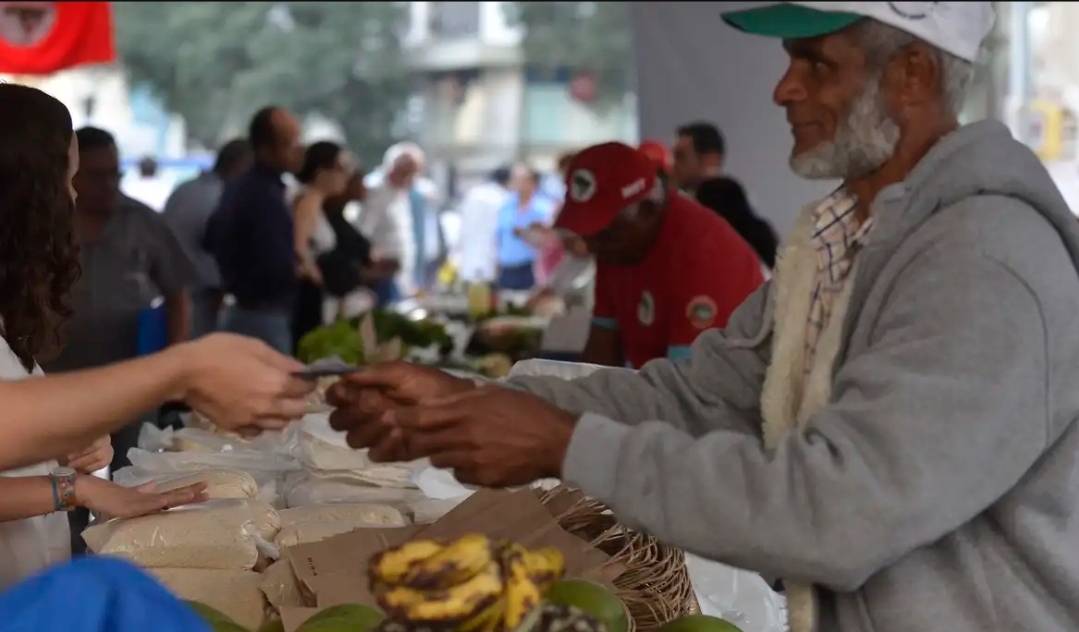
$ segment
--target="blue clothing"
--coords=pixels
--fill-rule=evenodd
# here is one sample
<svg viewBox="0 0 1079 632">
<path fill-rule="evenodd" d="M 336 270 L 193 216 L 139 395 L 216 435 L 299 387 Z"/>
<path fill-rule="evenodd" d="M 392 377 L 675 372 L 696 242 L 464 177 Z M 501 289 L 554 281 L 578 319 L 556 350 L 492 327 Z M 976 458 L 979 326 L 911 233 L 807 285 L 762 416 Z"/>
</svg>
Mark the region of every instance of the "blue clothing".
<svg viewBox="0 0 1079 632">
<path fill-rule="evenodd" d="M 499 210 L 498 217 L 498 262 L 500 267 L 515 267 L 533 263 L 537 255 L 536 249 L 514 234 L 514 230 L 528 228 L 534 223 L 549 224 L 552 218 L 554 208 L 549 199 L 539 194 L 533 195 L 526 207 L 520 208 L 518 194 L 511 194 Z"/>
<path fill-rule="evenodd" d="M 291 324 L 291 312 L 247 309 L 238 304 L 229 309 L 225 319 L 224 330 L 233 333 L 255 338 L 261 340 L 279 352 L 290 356 L 292 352 L 293 340 Z"/>
<path fill-rule="evenodd" d="M 190 632 L 212 632 L 197 614 L 148 575 L 130 563 L 114 558 L 90 556 L 49 569 L 18 584 L 0 595 L 0 615 L 4 632 Z"/>
<path fill-rule="evenodd" d="M 409 191 L 409 198 L 412 220 L 413 236 L 415 247 L 415 259 L 413 272 L 415 288 L 423 288 L 426 284 L 426 247 L 427 211 L 427 201 L 417 187 L 413 186 Z"/>
<path fill-rule="evenodd" d="M 245 174 L 226 184 L 219 206 L 209 221 L 204 245 L 214 256 L 219 266 L 226 289 L 235 296 L 237 303 L 249 309 L 270 309 L 291 312 L 299 284 L 297 275 L 292 212 L 285 200 L 285 186 L 280 175 L 260 166 L 255 166 Z"/>
<path fill-rule="evenodd" d="M 498 288 L 506 290 L 519 291 L 531 290 L 535 285 L 535 276 L 533 263 L 509 267 L 501 267 L 499 271 Z"/>
<path fill-rule="evenodd" d="M 386 279 L 376 284 L 371 288 L 375 291 L 377 298 L 379 307 L 385 307 L 401 300 L 401 292 L 395 281 L 392 279 Z"/>
</svg>

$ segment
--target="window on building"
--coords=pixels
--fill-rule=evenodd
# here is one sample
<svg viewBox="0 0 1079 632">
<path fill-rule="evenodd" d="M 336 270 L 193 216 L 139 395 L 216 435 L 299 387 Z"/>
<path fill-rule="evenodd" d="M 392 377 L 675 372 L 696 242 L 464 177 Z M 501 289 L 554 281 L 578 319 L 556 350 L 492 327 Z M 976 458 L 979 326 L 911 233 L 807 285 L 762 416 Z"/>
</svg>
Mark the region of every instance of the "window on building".
<svg viewBox="0 0 1079 632">
<path fill-rule="evenodd" d="M 429 28 L 433 36 L 444 38 L 479 37 L 480 2 L 431 2 L 429 6 L 430 16 Z"/>
</svg>

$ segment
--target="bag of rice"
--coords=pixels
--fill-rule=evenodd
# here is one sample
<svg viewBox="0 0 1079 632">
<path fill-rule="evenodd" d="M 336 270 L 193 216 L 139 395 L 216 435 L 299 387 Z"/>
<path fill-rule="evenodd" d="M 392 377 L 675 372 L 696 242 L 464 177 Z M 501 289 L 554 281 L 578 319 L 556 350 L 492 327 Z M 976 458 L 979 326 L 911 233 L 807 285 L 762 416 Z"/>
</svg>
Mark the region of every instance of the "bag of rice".
<svg viewBox="0 0 1079 632">
<path fill-rule="evenodd" d="M 383 504 L 396 505 L 422 499 L 425 495 L 417 488 L 379 487 L 364 483 L 341 480 L 323 479 L 312 477 L 310 472 L 290 479 L 284 491 L 285 506 L 292 508 L 310 506 L 348 503 L 357 504 Z"/>
<path fill-rule="evenodd" d="M 293 546 L 312 543 L 362 528 L 404 526 L 408 523 L 399 510 L 386 506 L 355 504 L 313 506 L 282 510 L 288 515 L 283 519 L 283 525 L 273 544 L 281 551 Z"/>
<path fill-rule="evenodd" d="M 182 599 L 197 601 L 214 608 L 232 619 L 246 629 L 255 630 L 262 626 L 266 619 L 266 602 L 260 588 L 263 582 L 263 576 L 252 571 L 179 568 L 158 568 L 147 570 L 174 594 Z"/>
<path fill-rule="evenodd" d="M 92 552 L 120 556 L 147 568 L 190 568 L 236 570 L 250 570 L 259 563 L 260 550 L 275 556 L 271 543 L 280 529 L 280 521 L 274 509 L 265 503 L 251 500 L 218 500 L 173 509 L 152 515 L 129 519 L 115 519 L 89 527 L 83 533 L 83 538 Z"/>
<path fill-rule="evenodd" d="M 406 526 L 408 522 L 400 511 L 393 507 L 384 505 L 359 503 L 309 506 L 278 510 L 279 519 L 283 527 L 293 523 L 317 521 L 330 522 L 340 521 L 353 523 L 359 525 L 370 525 L 382 527 L 397 526 Z"/>
<path fill-rule="evenodd" d="M 237 470 L 218 468 L 191 474 L 165 477 L 155 481 L 155 490 L 163 492 L 198 483 L 203 483 L 207 484 L 206 492 L 209 499 L 257 499 L 259 495 L 259 486 L 253 477 L 248 473 Z"/>
</svg>

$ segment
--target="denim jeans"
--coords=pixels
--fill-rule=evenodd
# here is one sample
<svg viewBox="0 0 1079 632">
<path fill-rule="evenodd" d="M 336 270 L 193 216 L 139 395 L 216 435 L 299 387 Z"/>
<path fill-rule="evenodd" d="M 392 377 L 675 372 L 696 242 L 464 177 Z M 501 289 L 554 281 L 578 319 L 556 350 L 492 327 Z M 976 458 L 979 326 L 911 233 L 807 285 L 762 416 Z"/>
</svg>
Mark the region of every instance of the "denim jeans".
<svg viewBox="0 0 1079 632">
<path fill-rule="evenodd" d="M 281 353 L 288 355 L 292 355 L 292 346 L 291 321 L 290 314 L 274 311 L 250 310 L 233 305 L 225 320 L 225 331 L 247 336 L 261 340 Z"/>
</svg>

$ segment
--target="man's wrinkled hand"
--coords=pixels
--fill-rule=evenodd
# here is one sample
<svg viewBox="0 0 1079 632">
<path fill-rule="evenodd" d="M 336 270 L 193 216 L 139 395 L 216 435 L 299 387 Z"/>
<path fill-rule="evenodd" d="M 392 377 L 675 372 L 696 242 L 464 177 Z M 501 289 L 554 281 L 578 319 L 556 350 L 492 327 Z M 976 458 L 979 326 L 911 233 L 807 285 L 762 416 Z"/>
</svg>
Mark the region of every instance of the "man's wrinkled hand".
<svg viewBox="0 0 1079 632">
<path fill-rule="evenodd" d="M 371 441 L 371 456 L 374 461 L 390 455 L 410 460 L 429 456 L 433 466 L 453 470 L 458 480 L 464 483 L 493 487 L 524 485 L 539 479 L 560 477 L 562 464 L 576 423 L 576 416 L 529 394 L 497 386 L 485 386 L 438 399 L 427 399 L 416 405 L 402 405 L 386 411 L 380 420 L 381 434 L 364 438 Z"/>
<path fill-rule="evenodd" d="M 337 409 L 330 415 L 330 424 L 334 429 L 346 432 L 349 445 L 355 448 L 372 448 L 372 458 L 387 461 L 408 460 L 399 429 L 387 423 L 387 414 L 404 406 L 413 406 L 423 402 L 473 390 L 475 386 L 471 381 L 456 377 L 439 370 L 419 366 L 401 361 L 370 365 L 358 372 L 344 376 L 327 392 L 327 402 Z"/>
</svg>

